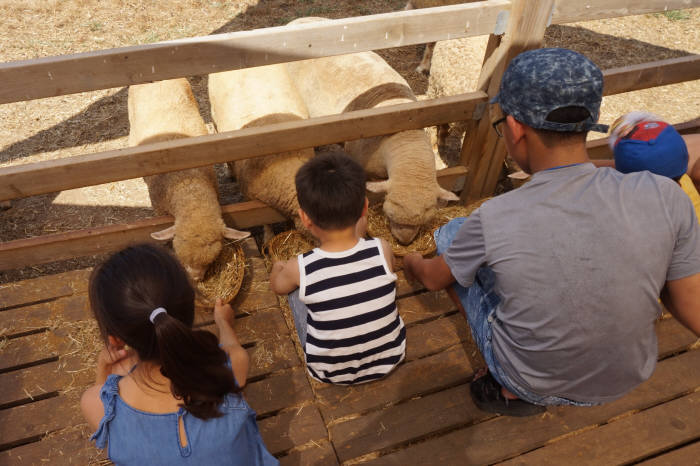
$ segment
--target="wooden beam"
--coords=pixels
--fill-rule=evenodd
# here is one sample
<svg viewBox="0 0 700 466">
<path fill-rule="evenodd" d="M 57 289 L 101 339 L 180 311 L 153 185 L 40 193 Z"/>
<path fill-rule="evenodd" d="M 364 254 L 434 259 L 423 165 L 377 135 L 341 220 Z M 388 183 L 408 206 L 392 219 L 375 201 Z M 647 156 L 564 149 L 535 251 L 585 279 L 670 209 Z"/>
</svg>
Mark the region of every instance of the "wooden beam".
<svg viewBox="0 0 700 466">
<path fill-rule="evenodd" d="M 659 86 L 700 79 L 700 55 L 696 54 L 682 57 L 663 60 L 640 64 L 604 70 L 604 95 L 611 95 Z"/>
<path fill-rule="evenodd" d="M 700 7 L 700 0 L 646 0 L 638 2 L 627 0 L 586 0 L 582 1 L 572 0 L 555 0 L 554 9 L 552 15 L 552 24 L 561 24 L 575 22 L 644 14 L 673 10 Z"/>
<path fill-rule="evenodd" d="M 138 242 L 151 241 L 150 233 L 166 228 L 174 222 L 171 216 L 160 216 L 124 224 L 106 226 L 49 235 L 0 243 L 0 270 L 10 270 L 30 265 L 51 262 L 76 257 L 112 252 Z M 258 225 L 285 221 L 284 217 L 273 209 L 258 201 L 252 201 L 222 206 L 222 215 L 227 224 L 238 229 L 245 229 Z"/>
<path fill-rule="evenodd" d="M 175 78 L 348 53 L 389 48 L 492 33 L 499 21 L 503 24 L 511 3 L 506 0 L 491 0 L 479 2 L 342 19 L 176 40 L 158 43 L 6 63 L 0 66 L 0 104 Z"/>
<path fill-rule="evenodd" d="M 513 0 L 508 29 L 500 45 L 491 55 L 499 60 L 492 62 L 487 71 L 492 74 L 488 82 L 487 93 L 490 99 L 497 94 L 502 76 L 507 66 L 513 58 L 523 51 L 540 47 L 542 43 L 545 30 L 550 19 L 554 0 Z M 491 130 L 492 110 L 490 107 L 479 123 L 476 136 L 467 141 L 471 144 L 462 148 L 461 160 L 469 160 L 467 180 L 467 185 L 462 192 L 461 199 L 466 203 L 491 195 L 494 190 L 506 152 L 503 141 Z M 482 85 L 486 85 L 485 79 Z"/>
<path fill-rule="evenodd" d="M 349 140 L 386 134 L 438 124 L 471 119 L 478 104 L 485 102 L 486 96 L 482 91 L 426 101 L 414 102 L 298 121 L 287 122 L 223 133 L 170 141 L 99 153 L 9 167 L 0 169 L 0 200 L 12 199 L 155 174 L 300 149 Z"/>
<path fill-rule="evenodd" d="M 173 221 L 172 216 L 159 216 L 129 223 L 80 230 L 0 243 L 0 270 L 10 270 L 32 265 L 91 255 L 113 252 L 138 242 L 151 241 L 150 233 L 163 229 L 171 225 Z M 256 226 L 286 221 L 285 217 L 272 208 L 258 201 L 250 201 L 222 206 L 222 216 L 227 224 L 238 229 L 247 229 Z M 466 168 L 457 166 L 438 171 L 437 175 L 438 183 L 447 190 L 454 190 L 464 183 Z"/>
</svg>

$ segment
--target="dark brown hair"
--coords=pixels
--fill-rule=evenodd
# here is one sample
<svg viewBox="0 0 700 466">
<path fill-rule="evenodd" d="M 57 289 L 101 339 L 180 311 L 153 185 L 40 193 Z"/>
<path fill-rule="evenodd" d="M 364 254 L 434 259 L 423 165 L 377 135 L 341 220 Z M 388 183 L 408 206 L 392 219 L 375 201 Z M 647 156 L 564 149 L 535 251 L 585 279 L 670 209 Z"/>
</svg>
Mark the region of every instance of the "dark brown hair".
<svg viewBox="0 0 700 466">
<path fill-rule="evenodd" d="M 147 244 L 130 247 L 114 254 L 94 270 L 90 278 L 89 293 L 90 304 L 104 340 L 110 335 L 121 339 L 136 352 L 140 360 L 160 365 L 162 374 L 170 380 L 172 393 L 175 398 L 182 400 L 181 406 L 198 418 L 205 419 L 221 416 L 218 408 L 226 394 L 238 391 L 231 368 L 227 366 L 227 354 L 219 347 L 216 336 L 207 331 L 191 329 L 194 318 L 194 291 L 185 270 L 169 251 L 161 247 Z M 157 314 L 153 323 L 149 320 L 152 310 L 162 307 L 168 312 Z"/>
<path fill-rule="evenodd" d="M 545 146 L 550 148 L 568 142 L 585 142 L 588 131 L 580 132 L 561 132 L 548 130 L 534 129 L 539 136 Z M 577 106 L 568 106 L 555 109 L 547 115 L 546 120 L 558 123 L 578 123 L 583 121 L 591 116 L 587 109 Z"/>
<path fill-rule="evenodd" d="M 355 224 L 363 214 L 365 196 L 365 170 L 342 150 L 336 150 L 319 155 L 306 162 L 298 171 L 295 178 L 295 183 L 299 205 L 319 228 L 329 230 L 346 228 Z"/>
</svg>

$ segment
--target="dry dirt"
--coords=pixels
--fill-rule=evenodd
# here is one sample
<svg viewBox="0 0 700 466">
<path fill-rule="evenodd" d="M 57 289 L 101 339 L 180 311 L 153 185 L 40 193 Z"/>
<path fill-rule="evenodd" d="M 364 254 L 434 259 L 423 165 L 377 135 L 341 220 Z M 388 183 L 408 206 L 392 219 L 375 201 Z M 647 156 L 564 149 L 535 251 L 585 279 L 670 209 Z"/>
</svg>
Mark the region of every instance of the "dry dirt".
<svg viewBox="0 0 700 466">
<path fill-rule="evenodd" d="M 401 10 L 406 0 L 372 1 L 302 0 L 294 1 L 270 0 L 0 0 L 0 42 L 0 61 L 13 61 L 219 33 L 281 25 L 301 16 L 349 17 Z M 0 166 L 27 163 L 125 147 L 128 131 L 125 87 L 24 102 L 0 105 Z M 546 44 L 569 47 L 588 55 L 604 69 L 700 52 L 700 9 L 549 27 Z M 0 213 L 0 242 L 100 225 L 126 222 L 151 215 L 147 193 L 140 179 L 14 201 L 11 209 Z M 675 123 L 700 116 L 700 80 L 676 85 L 605 98 L 601 120 L 607 123 L 622 112 L 648 108 Z M 426 93 L 428 79 L 414 71 L 422 52 L 420 45 L 377 52 L 408 80 L 416 94 Z M 0 283 L 91 264 L 100 258 L 88 258 L 0 273 Z M 241 200 L 236 186 L 222 167 L 218 167 L 224 203 Z M 202 77 L 191 77 L 192 83 L 206 121 L 211 123 Z"/>
</svg>

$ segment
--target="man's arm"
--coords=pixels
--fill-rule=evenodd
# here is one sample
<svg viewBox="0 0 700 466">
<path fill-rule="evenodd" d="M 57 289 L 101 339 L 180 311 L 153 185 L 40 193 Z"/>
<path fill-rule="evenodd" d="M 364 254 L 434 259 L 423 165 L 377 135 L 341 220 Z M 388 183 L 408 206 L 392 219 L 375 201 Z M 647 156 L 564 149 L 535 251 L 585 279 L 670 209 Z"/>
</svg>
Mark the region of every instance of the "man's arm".
<svg viewBox="0 0 700 466">
<path fill-rule="evenodd" d="M 661 295 L 662 302 L 675 318 L 698 336 L 700 336 L 700 273 L 679 279 L 667 281 Z"/>
<path fill-rule="evenodd" d="M 273 292 L 280 295 L 287 294 L 293 291 L 298 287 L 300 282 L 298 261 L 296 257 L 286 261 L 279 261 L 274 263 L 270 275 L 270 287 Z"/>
<path fill-rule="evenodd" d="M 414 278 L 420 281 L 428 290 L 438 290 L 446 288 L 456 281 L 445 261 L 442 256 L 426 259 L 417 253 L 411 253 L 403 258 L 404 271 L 409 279 Z"/>
</svg>

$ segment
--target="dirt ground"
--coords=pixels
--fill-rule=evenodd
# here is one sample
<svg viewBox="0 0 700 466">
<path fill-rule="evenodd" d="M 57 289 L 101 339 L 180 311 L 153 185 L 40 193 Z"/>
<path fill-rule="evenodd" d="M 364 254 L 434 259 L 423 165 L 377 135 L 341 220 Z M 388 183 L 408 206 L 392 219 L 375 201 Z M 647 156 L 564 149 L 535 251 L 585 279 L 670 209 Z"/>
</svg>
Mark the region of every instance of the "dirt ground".
<svg viewBox="0 0 700 466">
<path fill-rule="evenodd" d="M 340 18 L 395 11 L 402 9 L 406 0 L 300 0 L 294 1 L 272 0 L 0 0 L 0 10 L 3 20 L 0 24 L 0 62 L 12 61 L 235 31 L 282 25 L 298 17 L 313 16 Z M 0 105 L 0 167 L 126 147 L 128 131 L 126 87 L 30 101 Z M 617 67 L 700 52 L 700 9 L 687 10 L 549 27 L 545 45 L 569 47 L 587 55 L 603 68 Z M 152 215 L 145 185 L 138 179 L 14 201 L 11 209 L 0 213 L 0 242 L 94 226 L 126 222 Z M 608 123 L 621 113 L 636 109 L 648 109 L 675 123 L 699 117 L 700 113 L 700 80 L 609 97 L 604 100 L 601 121 Z M 410 84 L 417 95 L 425 94 L 429 79 L 413 71 L 421 57 L 422 45 L 378 51 Z M 0 273 L 0 283 L 93 264 L 98 258 L 86 258 Z M 223 203 L 241 200 L 236 186 L 223 167 L 218 167 Z M 205 119 L 212 127 L 202 77 L 194 76 L 191 80 Z"/>
</svg>

